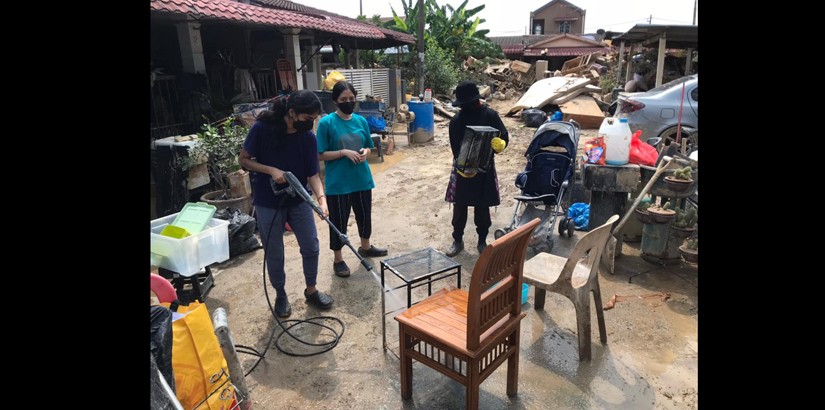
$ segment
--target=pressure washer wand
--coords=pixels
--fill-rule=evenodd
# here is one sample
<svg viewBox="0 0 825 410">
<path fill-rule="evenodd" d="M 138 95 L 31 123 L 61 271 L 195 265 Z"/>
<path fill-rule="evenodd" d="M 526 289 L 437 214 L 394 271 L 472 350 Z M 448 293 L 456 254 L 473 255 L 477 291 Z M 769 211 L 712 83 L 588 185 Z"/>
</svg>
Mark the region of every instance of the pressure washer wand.
<svg viewBox="0 0 825 410">
<path fill-rule="evenodd" d="M 347 236 L 338 229 L 323 212 L 319 205 L 314 202 L 305 188 L 291 172 L 284 172 L 284 176 L 288 183 L 287 193 L 293 196 L 297 195 L 312 207 L 312 208 L 338 235 L 340 241 L 350 249 L 358 257 L 361 264 L 368 271 L 372 271 L 373 267 L 352 245 Z M 275 181 L 270 179 L 274 191 L 275 189 Z"/>
</svg>

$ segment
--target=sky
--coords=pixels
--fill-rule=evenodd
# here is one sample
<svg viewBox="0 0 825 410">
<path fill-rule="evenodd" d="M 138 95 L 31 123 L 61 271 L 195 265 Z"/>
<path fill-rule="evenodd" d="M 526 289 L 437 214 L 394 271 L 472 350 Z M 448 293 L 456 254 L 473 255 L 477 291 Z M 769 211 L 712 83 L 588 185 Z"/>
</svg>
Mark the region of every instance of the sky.
<svg viewBox="0 0 825 410">
<path fill-rule="evenodd" d="M 694 4 L 697 4 L 697 17 L 696 21 L 698 25 L 698 0 L 567 0 L 586 11 L 585 24 L 585 33 L 594 33 L 600 28 L 607 31 L 622 32 L 629 30 L 634 24 L 647 24 L 652 15 L 652 24 L 692 24 L 693 20 Z M 469 0 L 466 7 L 470 9 L 486 3 L 485 8 L 477 15 L 486 20 L 479 28 L 491 30 L 488 36 L 512 36 L 526 34 L 530 12 L 546 4 L 551 0 Z M 302 4 L 353 18 L 359 16 L 359 6 L 363 8 L 363 14 L 370 17 L 376 14 L 388 17 L 392 16 L 391 5 L 399 15 L 403 14 L 402 0 L 292 0 L 296 3 Z M 451 5 L 458 8 L 462 0 L 438 0 L 439 5 Z"/>
</svg>

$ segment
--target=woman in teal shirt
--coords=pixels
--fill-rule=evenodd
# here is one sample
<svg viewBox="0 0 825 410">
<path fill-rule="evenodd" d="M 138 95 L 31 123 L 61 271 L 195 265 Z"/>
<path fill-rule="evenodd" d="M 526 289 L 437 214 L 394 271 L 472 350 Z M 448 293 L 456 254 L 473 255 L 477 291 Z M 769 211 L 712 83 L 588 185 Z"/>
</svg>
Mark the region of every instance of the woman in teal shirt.
<svg viewBox="0 0 825 410">
<path fill-rule="evenodd" d="M 353 113 L 356 102 L 357 90 L 346 81 L 340 81 L 333 86 L 332 97 L 339 109 L 321 119 L 318 125 L 316 136 L 318 145 L 319 159 L 325 161 L 325 188 L 329 211 L 329 219 L 341 233 L 346 234 L 350 211 L 354 212 L 361 243 L 358 253 L 368 257 L 388 255 L 387 249 L 378 248 L 370 244 L 372 190 L 375 186 L 369 166 L 366 160 L 374 146 L 367 121 L 363 116 Z M 345 245 L 330 226 L 330 247 L 334 252 L 333 270 L 337 276 L 348 277 L 351 271 L 343 259 L 341 248 Z"/>
</svg>

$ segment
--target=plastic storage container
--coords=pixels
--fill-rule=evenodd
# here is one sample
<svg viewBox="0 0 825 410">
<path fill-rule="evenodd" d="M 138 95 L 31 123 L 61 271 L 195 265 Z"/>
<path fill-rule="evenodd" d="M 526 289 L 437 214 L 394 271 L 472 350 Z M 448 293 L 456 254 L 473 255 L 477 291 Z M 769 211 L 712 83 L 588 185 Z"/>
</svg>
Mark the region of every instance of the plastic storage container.
<svg viewBox="0 0 825 410">
<path fill-rule="evenodd" d="M 381 113 L 386 112 L 387 108 L 387 104 L 383 102 L 365 101 L 357 101 L 357 107 L 355 111 L 356 113 L 362 110 L 371 111 L 380 111 Z"/>
<path fill-rule="evenodd" d="M 209 222 L 216 211 L 217 207 L 201 202 L 196 203 L 187 203 L 177 215 L 178 215 L 172 223 L 172 225 L 186 230 L 190 235 L 202 232 Z"/>
<path fill-rule="evenodd" d="M 604 138 L 605 148 L 605 163 L 608 165 L 626 165 L 629 161 L 629 155 L 632 133 L 628 124 L 627 118 L 622 118 L 608 117 L 603 120 L 598 132 L 598 136 Z"/>
<path fill-rule="evenodd" d="M 414 142 L 418 143 L 427 142 L 434 138 L 434 109 L 433 102 L 411 101 L 408 103 L 409 111 L 415 113 L 415 118 L 413 121 L 413 132 L 412 136 Z"/>
<path fill-rule="evenodd" d="M 172 223 L 178 214 L 176 213 L 151 221 L 150 246 L 150 264 L 176 272 L 183 276 L 192 276 L 205 267 L 213 263 L 229 260 L 228 226 L 229 221 L 212 218 L 200 233 L 179 239 L 161 236 L 160 232 L 168 225 Z"/>
</svg>

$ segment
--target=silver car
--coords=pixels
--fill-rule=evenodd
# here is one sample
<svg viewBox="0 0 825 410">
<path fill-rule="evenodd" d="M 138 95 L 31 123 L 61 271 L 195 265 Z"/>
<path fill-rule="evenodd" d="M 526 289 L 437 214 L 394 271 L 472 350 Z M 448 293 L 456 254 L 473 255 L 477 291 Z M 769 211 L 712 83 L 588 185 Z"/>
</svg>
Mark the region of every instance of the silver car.
<svg viewBox="0 0 825 410">
<path fill-rule="evenodd" d="M 677 79 L 645 92 L 637 93 L 619 93 L 616 116 L 620 117 L 626 115 L 632 131 L 642 130 L 641 141 L 657 137 L 661 139 L 659 143 L 668 145 L 676 139 L 682 93 L 684 83 L 684 101 L 681 108 L 682 112 L 682 117 L 681 121 L 682 129 L 681 135 L 688 139 L 689 151 L 698 150 L 698 73 Z"/>
</svg>

